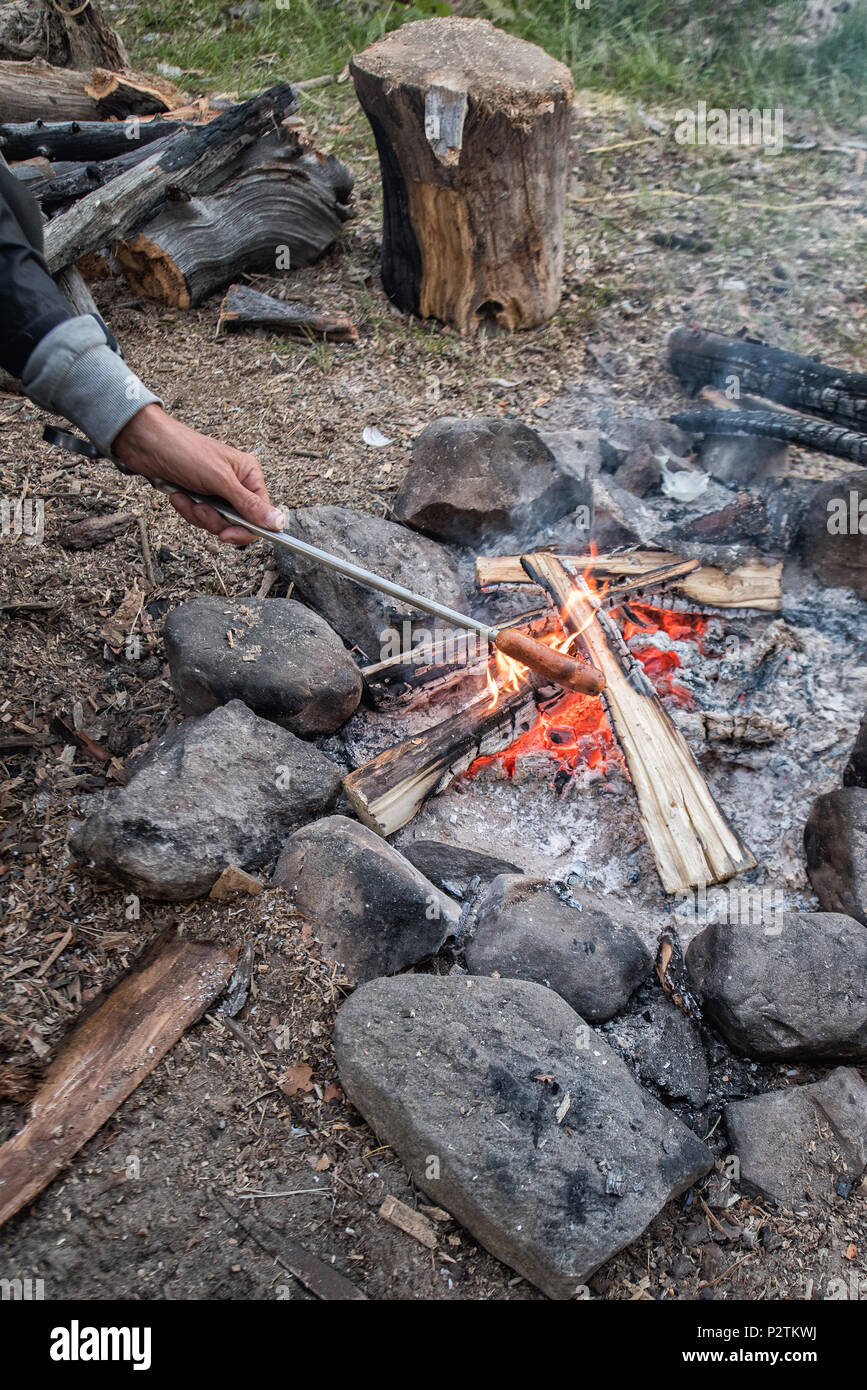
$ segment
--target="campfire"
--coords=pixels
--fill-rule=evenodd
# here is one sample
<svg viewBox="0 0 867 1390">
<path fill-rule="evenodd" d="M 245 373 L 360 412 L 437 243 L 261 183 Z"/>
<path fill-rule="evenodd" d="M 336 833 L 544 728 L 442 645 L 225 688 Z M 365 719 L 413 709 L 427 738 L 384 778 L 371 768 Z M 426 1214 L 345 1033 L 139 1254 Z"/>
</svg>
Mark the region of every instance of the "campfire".
<svg viewBox="0 0 867 1390">
<path fill-rule="evenodd" d="M 458 776 L 475 779 L 494 761 L 511 777 L 525 754 L 543 754 L 554 792 L 562 795 L 571 778 L 582 769 L 603 777 L 614 766 L 630 778 L 663 887 L 673 893 L 723 881 L 756 865 L 717 803 L 669 712 L 672 707 L 693 708 L 692 694 L 676 679 L 682 661 L 670 644 L 656 645 L 653 635 L 700 644 L 709 620 L 699 612 L 670 610 L 649 601 L 649 595 L 687 585 L 706 599 L 717 593 L 721 579 L 711 571 L 702 572 L 697 562 L 646 553 L 622 563 L 623 557 L 563 557 L 540 551 L 522 556 L 478 561 L 477 578 L 485 586 L 502 582 L 532 585 L 549 599 L 549 611 L 534 614 L 533 622 L 546 628 L 539 639 L 563 653 L 582 655 L 606 676 L 606 688 L 600 697 L 567 693 L 540 685 L 538 677 L 501 652 L 480 654 L 474 666 L 445 670 L 435 662 L 412 676 L 410 693 L 426 693 L 432 706 L 470 673 L 484 686 L 454 714 L 361 765 L 345 779 L 345 789 L 358 817 L 384 835 L 391 835 L 411 820 L 427 797 L 441 791 Z M 751 576 L 724 576 L 728 601 L 745 599 Z M 368 672 L 371 679 L 387 675 L 382 663 Z M 627 643 L 646 636 L 635 656 Z"/>
</svg>

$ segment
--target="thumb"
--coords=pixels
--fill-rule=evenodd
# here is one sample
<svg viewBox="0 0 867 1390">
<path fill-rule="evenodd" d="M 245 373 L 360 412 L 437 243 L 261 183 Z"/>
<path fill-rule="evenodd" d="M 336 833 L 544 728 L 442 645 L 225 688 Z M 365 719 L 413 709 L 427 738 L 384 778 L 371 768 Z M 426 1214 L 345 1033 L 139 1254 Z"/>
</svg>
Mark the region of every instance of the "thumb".
<svg viewBox="0 0 867 1390">
<path fill-rule="evenodd" d="M 226 478 L 225 493 L 226 500 L 246 519 L 266 529 L 280 531 L 285 528 L 285 516 L 282 510 L 274 507 L 268 499 L 246 488 L 233 473 Z"/>
</svg>

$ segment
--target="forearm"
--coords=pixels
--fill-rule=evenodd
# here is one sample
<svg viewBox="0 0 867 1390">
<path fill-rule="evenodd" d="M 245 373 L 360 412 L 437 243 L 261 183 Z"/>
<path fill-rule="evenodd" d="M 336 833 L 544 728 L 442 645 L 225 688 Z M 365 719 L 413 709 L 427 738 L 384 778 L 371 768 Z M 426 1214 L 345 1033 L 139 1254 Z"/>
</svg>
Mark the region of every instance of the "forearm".
<svg viewBox="0 0 867 1390">
<path fill-rule="evenodd" d="M 103 328 L 93 316 L 73 317 L 59 324 L 41 340 L 28 359 L 21 376 L 25 391 L 34 402 L 76 424 L 104 454 L 110 454 L 116 436 L 145 405 L 159 401 L 109 346 Z"/>
</svg>

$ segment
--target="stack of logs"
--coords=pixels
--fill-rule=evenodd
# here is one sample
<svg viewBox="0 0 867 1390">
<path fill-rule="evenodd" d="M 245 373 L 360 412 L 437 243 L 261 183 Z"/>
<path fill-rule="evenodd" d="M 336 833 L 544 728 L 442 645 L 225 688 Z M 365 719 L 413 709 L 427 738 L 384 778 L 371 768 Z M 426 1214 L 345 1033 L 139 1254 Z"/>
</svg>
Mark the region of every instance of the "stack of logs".
<svg viewBox="0 0 867 1390">
<path fill-rule="evenodd" d="M 121 270 L 134 291 L 174 307 L 191 308 L 244 272 L 294 268 L 310 263 L 335 241 L 351 211 L 352 175 L 338 159 L 321 155 L 305 140 L 295 88 L 283 83 L 246 102 L 201 99 L 189 105 L 173 84 L 132 71 L 122 44 L 93 3 L 68 15 L 36 0 L 14 0 L 0 7 L 0 150 L 15 175 L 27 184 L 49 219 L 45 229 L 45 259 L 53 275 L 79 264 L 89 279 Z"/>
</svg>

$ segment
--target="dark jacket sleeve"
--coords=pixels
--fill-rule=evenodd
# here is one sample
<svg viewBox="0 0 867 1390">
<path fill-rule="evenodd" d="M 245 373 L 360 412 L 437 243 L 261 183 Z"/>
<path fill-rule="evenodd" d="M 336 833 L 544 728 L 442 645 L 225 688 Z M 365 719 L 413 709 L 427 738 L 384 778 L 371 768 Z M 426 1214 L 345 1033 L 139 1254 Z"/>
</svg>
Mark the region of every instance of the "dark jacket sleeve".
<svg viewBox="0 0 867 1390">
<path fill-rule="evenodd" d="M 42 256 L 42 234 L 38 210 L 32 197 L 0 159 L 0 365 L 14 376 L 21 377 L 28 358 L 38 342 L 60 323 L 75 316 L 74 310 L 50 277 Z"/>
<path fill-rule="evenodd" d="M 19 378 L 29 398 L 45 409 L 76 424 L 107 456 L 118 433 L 143 406 L 159 401 L 127 367 L 109 330 L 97 314 L 77 315 L 48 272 L 44 261 L 40 210 L 27 190 L 13 177 L 0 154 L 0 365 Z"/>
</svg>

